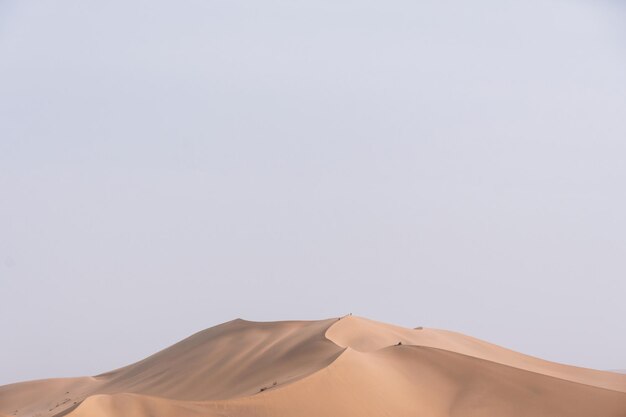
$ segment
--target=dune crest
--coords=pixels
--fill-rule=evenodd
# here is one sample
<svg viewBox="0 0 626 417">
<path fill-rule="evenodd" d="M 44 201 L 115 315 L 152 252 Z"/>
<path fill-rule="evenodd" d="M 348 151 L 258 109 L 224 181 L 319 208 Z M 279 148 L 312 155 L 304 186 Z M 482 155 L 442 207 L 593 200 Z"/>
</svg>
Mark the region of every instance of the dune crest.
<svg viewBox="0 0 626 417">
<path fill-rule="evenodd" d="M 426 328 L 410 329 L 352 316 L 318 321 L 252 322 L 237 319 L 202 331 L 137 363 L 93 377 L 44 380 L 0 386 L 0 416 L 55 417 L 171 417 L 183 415 L 194 417 L 235 417 L 382 416 L 475 416 L 626 417 L 626 375 L 562 365 L 531 357 L 458 333 Z"/>
</svg>

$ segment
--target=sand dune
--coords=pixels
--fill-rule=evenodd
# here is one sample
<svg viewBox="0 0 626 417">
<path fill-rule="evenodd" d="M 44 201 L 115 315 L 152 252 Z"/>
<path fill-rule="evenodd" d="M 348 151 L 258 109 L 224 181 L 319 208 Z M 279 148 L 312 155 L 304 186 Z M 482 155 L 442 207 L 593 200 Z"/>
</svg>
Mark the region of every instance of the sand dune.
<svg viewBox="0 0 626 417">
<path fill-rule="evenodd" d="M 461 334 L 435 329 L 409 329 L 350 316 L 340 319 L 263 323 L 236 320 L 200 332 L 135 364 L 93 377 L 34 381 L 0 387 L 0 413 L 10 416 L 55 417 L 172 417 L 177 416 L 208 417 L 409 416 L 473 416 L 626 417 L 626 375 L 561 365 L 520 354 Z"/>
<path fill-rule="evenodd" d="M 435 329 L 409 329 L 373 321 L 367 319 L 350 317 L 350 320 L 343 320 L 331 327 L 327 333 L 328 338 L 341 346 L 349 346 L 355 349 L 366 352 L 380 349 L 399 342 L 408 345 L 425 346 L 443 349 L 546 375 L 609 389 L 624 391 L 624 377 L 611 375 L 603 371 L 568 366 L 546 361 L 525 355 L 467 336 L 453 332 Z"/>
</svg>

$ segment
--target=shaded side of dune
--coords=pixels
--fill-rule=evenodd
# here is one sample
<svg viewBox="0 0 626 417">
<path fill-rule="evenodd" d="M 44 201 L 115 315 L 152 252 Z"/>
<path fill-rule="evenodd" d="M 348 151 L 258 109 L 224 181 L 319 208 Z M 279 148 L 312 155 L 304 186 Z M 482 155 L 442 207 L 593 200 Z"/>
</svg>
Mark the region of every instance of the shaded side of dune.
<svg viewBox="0 0 626 417">
<path fill-rule="evenodd" d="M 98 390 L 102 393 L 116 393 L 120 392 L 135 393 L 181 400 L 202 400 L 232 398 L 249 395 L 297 380 L 328 365 L 344 350 L 325 338 L 325 331 L 337 320 L 276 322 L 270 323 L 249 322 L 239 319 L 196 334 L 136 364 L 99 376 L 106 381 Z"/>
</svg>

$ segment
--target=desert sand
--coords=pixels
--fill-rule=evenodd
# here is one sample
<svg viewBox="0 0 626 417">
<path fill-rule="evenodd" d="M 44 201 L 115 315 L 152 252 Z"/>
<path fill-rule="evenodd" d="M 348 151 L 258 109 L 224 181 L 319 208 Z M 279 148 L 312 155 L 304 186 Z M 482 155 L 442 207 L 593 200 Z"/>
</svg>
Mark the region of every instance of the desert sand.
<svg viewBox="0 0 626 417">
<path fill-rule="evenodd" d="M 563 365 L 528 356 L 455 332 L 426 328 L 409 329 L 351 316 L 320 321 L 252 322 L 238 319 L 200 332 L 137 363 L 93 377 L 52 379 L 0 386 L 0 416 L 67 417 L 357 417 L 403 416 L 444 417 L 626 417 L 626 375 Z"/>
</svg>

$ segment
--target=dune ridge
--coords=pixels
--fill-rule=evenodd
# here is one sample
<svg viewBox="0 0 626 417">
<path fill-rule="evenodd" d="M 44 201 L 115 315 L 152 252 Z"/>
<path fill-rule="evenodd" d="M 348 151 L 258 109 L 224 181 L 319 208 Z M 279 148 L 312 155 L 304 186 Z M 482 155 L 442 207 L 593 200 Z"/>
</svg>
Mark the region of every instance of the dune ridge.
<svg viewBox="0 0 626 417">
<path fill-rule="evenodd" d="M 195 417 L 362 416 L 511 416 L 626 417 L 626 375 L 557 364 L 521 354 L 471 337 L 449 331 L 425 328 L 410 329 L 352 316 L 318 321 L 254 322 L 237 319 L 197 333 L 139 362 L 93 377 L 42 380 L 0 386 L 0 416 L 55 417 L 171 417 L 183 415 Z"/>
</svg>

